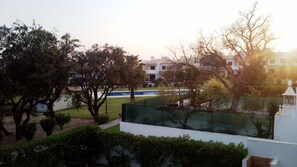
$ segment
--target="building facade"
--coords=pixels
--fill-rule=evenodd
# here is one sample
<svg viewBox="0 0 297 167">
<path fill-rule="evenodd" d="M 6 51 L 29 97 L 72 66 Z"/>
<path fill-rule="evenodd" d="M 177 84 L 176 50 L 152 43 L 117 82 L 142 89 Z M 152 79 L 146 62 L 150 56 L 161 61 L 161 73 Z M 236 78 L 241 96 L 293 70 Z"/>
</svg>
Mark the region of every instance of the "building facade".
<svg viewBox="0 0 297 167">
<path fill-rule="evenodd" d="M 152 82 L 162 77 L 162 72 L 166 71 L 168 67 L 172 65 L 172 61 L 167 58 L 156 59 L 153 57 L 151 57 L 151 60 L 145 60 L 142 62 L 144 65 L 144 70 L 146 73 L 146 82 Z"/>
</svg>

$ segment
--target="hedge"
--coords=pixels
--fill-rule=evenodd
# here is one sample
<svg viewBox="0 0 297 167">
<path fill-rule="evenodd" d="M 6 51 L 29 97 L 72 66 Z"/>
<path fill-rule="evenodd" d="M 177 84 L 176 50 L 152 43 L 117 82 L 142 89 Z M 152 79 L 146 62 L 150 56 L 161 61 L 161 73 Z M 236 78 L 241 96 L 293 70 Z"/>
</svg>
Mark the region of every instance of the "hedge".
<svg viewBox="0 0 297 167">
<path fill-rule="evenodd" d="M 161 137 L 149 137 L 139 136 L 123 133 L 112 133 L 100 132 L 99 135 L 100 149 L 100 153 L 106 156 L 107 161 L 109 162 L 109 166 L 129 166 L 134 163 L 139 164 L 143 167 L 170 166 L 178 166 L 195 167 L 199 166 L 204 167 L 237 167 L 241 166 L 242 160 L 247 155 L 247 151 L 242 144 L 238 145 L 232 144 L 227 145 L 219 142 L 206 142 L 188 139 L 190 138 L 186 136 L 177 138 Z"/>
<path fill-rule="evenodd" d="M 61 166 L 68 166 L 66 167 L 75 166 L 80 166 L 89 162 L 92 155 L 96 155 L 98 150 L 96 139 L 98 136 L 98 128 L 92 127 L 80 127 L 75 129 L 56 135 L 51 136 L 46 138 L 33 140 L 24 144 L 19 144 L 8 147 L 0 150 L 0 166 L 10 166 L 14 167 L 20 166 L 37 167 L 42 166 L 46 167 Z"/>
<path fill-rule="evenodd" d="M 81 166 L 88 164 L 94 160 L 98 160 L 98 154 L 102 158 L 106 160 L 108 166 L 131 166 L 131 164 L 138 164 L 144 167 L 169 166 L 185 166 L 189 167 L 193 166 L 222 167 L 234 167 L 241 166 L 241 160 L 247 155 L 247 151 L 242 145 L 226 144 L 215 142 L 206 142 L 191 140 L 186 136 L 177 138 L 136 136 L 131 134 L 121 133 L 112 133 L 101 131 L 96 127 L 81 127 L 63 133 L 38 140 L 34 140 L 26 144 L 13 146 L 0 150 L 0 166 L 42 166 L 73 166 Z"/>
</svg>

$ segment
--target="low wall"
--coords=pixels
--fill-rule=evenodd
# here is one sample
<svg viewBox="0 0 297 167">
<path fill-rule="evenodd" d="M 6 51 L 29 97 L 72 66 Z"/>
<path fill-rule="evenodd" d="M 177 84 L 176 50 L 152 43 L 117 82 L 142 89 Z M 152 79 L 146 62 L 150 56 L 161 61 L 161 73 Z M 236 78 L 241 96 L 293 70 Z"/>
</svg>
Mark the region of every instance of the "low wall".
<svg viewBox="0 0 297 167">
<path fill-rule="evenodd" d="M 238 144 L 242 143 L 246 148 L 247 140 L 248 136 L 231 135 L 227 134 L 217 133 L 208 132 L 191 130 L 182 129 L 174 128 L 159 126 L 147 125 L 132 123 L 124 122 L 120 122 L 120 131 L 126 132 L 137 135 L 150 136 L 177 137 L 185 135 L 189 135 L 190 138 L 197 140 L 208 141 L 212 140 L 218 142 L 222 142 L 225 144 L 233 143 Z"/>
<path fill-rule="evenodd" d="M 55 111 L 65 109 L 72 107 L 73 107 L 72 103 L 72 99 L 70 98 L 65 97 L 67 96 L 62 96 L 59 100 L 54 103 L 53 110 Z M 46 112 L 48 109 L 46 105 L 44 104 L 43 104 L 40 103 L 36 105 L 35 108 L 37 112 Z"/>
<path fill-rule="evenodd" d="M 254 138 L 248 138 L 247 141 L 248 150 L 248 154 L 254 156 L 269 158 L 278 160 L 278 167 L 296 167 L 297 165 L 297 143 L 282 142 L 273 140 L 262 139 Z"/>
<path fill-rule="evenodd" d="M 63 96 L 58 100 L 60 101 L 56 101 L 54 104 L 54 108 L 53 106 L 54 111 L 60 110 L 68 108 L 73 107 L 72 103 L 72 99 L 70 98 L 65 97 L 67 96 Z"/>
</svg>

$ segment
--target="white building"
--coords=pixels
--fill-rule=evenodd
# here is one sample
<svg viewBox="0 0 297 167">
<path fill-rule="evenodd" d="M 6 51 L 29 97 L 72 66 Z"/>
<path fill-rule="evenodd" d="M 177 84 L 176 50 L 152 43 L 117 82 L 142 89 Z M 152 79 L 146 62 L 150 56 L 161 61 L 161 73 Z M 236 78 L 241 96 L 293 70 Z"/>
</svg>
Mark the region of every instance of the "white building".
<svg viewBox="0 0 297 167">
<path fill-rule="evenodd" d="M 145 73 L 146 71 L 146 81 L 150 82 L 155 80 L 161 77 L 163 71 L 166 71 L 169 66 L 172 65 L 172 61 L 166 58 L 156 59 L 153 57 L 151 57 L 151 60 L 143 60 L 144 68 Z"/>
<path fill-rule="evenodd" d="M 275 52 L 273 56 L 271 57 L 267 63 L 267 69 L 272 72 L 278 70 L 278 68 L 287 67 L 285 68 L 292 67 L 297 67 L 297 51 L 292 51 L 288 52 Z"/>
<path fill-rule="evenodd" d="M 236 72 L 242 68 L 242 64 L 241 64 L 240 60 L 239 60 L 233 55 L 229 55 L 231 54 L 225 56 L 226 61 L 226 65 L 227 64 Z"/>
</svg>

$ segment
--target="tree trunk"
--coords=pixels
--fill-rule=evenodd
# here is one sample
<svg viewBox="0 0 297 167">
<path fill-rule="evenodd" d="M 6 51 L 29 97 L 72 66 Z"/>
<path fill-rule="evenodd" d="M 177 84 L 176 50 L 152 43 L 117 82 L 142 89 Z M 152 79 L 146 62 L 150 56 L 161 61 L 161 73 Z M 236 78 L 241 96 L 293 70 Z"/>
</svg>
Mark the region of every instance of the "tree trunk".
<svg viewBox="0 0 297 167">
<path fill-rule="evenodd" d="M 28 123 L 30 119 L 31 111 L 32 110 L 27 110 L 26 112 L 26 116 L 27 116 L 25 120 L 24 119 L 24 123 Z"/>
<path fill-rule="evenodd" d="M 190 95 L 191 96 L 190 99 L 191 99 L 190 104 L 192 106 L 195 108 L 196 108 L 196 92 L 193 91 L 195 90 L 191 90 Z"/>
<path fill-rule="evenodd" d="M 88 106 L 88 110 L 95 121 L 95 115 L 92 109 L 93 108 Z"/>
<path fill-rule="evenodd" d="M 232 112 L 236 112 L 237 110 L 237 109 L 239 102 L 241 96 L 239 95 L 234 95 L 232 100 L 231 109 Z"/>
<path fill-rule="evenodd" d="M 47 105 L 50 118 L 55 118 L 55 114 L 53 108 L 53 103 L 50 103 Z"/>
<path fill-rule="evenodd" d="M 96 120 L 97 122 L 99 114 L 97 113 L 99 113 L 99 109 L 97 109 L 97 110 L 90 106 L 88 106 L 88 110 L 92 116 L 95 122 Z"/>
<path fill-rule="evenodd" d="M 133 103 L 135 102 L 135 90 L 134 86 L 131 86 L 130 91 L 131 89 L 130 98 L 130 102 Z"/>
<path fill-rule="evenodd" d="M 14 117 L 13 115 L 15 124 L 16 136 L 16 140 L 18 140 L 22 138 L 21 129 L 20 128 L 21 124 L 22 114 L 18 115 L 17 113 L 15 114 L 14 112 Z"/>
</svg>

